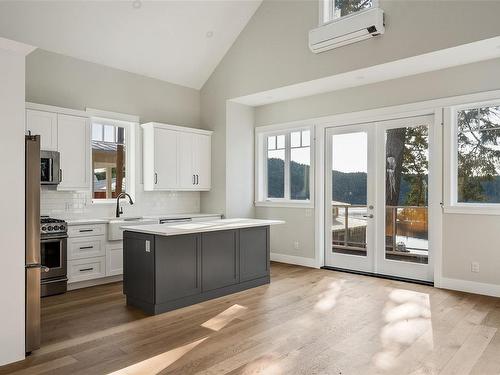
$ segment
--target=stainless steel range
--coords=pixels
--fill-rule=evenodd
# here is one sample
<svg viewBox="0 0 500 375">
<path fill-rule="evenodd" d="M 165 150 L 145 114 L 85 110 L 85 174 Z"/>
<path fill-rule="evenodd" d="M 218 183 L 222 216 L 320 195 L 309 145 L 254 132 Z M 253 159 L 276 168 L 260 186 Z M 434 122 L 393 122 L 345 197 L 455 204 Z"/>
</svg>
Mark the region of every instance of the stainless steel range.
<svg viewBox="0 0 500 375">
<path fill-rule="evenodd" d="M 56 219 L 46 216 L 42 216 L 40 220 L 40 246 L 42 270 L 41 277 L 41 296 L 47 296 L 66 292 L 67 288 L 67 225 L 64 220 Z"/>
</svg>

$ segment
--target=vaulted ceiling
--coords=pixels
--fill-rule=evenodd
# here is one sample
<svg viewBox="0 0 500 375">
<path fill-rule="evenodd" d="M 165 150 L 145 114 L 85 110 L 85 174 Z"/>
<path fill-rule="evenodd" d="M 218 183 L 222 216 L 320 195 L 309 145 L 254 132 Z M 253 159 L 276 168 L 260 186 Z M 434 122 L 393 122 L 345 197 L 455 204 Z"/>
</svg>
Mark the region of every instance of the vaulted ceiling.
<svg viewBox="0 0 500 375">
<path fill-rule="evenodd" d="M 26 43 L 46 50 L 197 89 L 201 88 L 245 26 L 263 0 L 189 1 L 136 1 L 0 1 L 0 36 Z"/>
</svg>

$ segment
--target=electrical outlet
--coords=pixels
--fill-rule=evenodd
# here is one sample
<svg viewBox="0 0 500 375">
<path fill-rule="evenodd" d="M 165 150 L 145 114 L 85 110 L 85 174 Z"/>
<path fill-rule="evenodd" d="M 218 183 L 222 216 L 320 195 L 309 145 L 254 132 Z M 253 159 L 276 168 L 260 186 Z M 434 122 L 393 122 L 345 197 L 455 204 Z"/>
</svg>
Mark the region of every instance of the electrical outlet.
<svg viewBox="0 0 500 375">
<path fill-rule="evenodd" d="M 297 250 L 299 249 L 299 241 L 294 241 L 294 249 Z"/>
<path fill-rule="evenodd" d="M 480 272 L 479 269 L 479 263 L 477 262 L 472 262 L 471 265 L 471 272 L 475 273 L 479 273 Z"/>
</svg>

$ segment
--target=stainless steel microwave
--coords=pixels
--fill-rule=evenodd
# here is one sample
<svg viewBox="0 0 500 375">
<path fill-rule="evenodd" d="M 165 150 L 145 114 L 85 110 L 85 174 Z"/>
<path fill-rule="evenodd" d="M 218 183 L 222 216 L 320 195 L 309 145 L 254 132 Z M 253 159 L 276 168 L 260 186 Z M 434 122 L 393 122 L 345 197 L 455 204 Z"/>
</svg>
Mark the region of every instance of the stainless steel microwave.
<svg viewBox="0 0 500 375">
<path fill-rule="evenodd" d="M 42 185 L 55 185 L 59 184 L 62 180 L 62 171 L 60 168 L 60 156 L 59 152 L 42 150 L 40 152 L 41 174 L 41 181 L 40 179 Z"/>
</svg>

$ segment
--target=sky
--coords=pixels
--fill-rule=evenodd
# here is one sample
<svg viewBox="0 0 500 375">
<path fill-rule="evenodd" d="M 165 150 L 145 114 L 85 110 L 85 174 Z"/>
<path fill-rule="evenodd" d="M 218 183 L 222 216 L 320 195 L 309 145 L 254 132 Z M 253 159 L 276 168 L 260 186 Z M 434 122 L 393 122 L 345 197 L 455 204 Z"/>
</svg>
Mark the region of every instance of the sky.
<svg viewBox="0 0 500 375">
<path fill-rule="evenodd" d="M 358 132 L 356 133 L 340 134 L 332 136 L 332 170 L 343 172 L 367 172 L 367 134 L 363 132 Z"/>
</svg>

